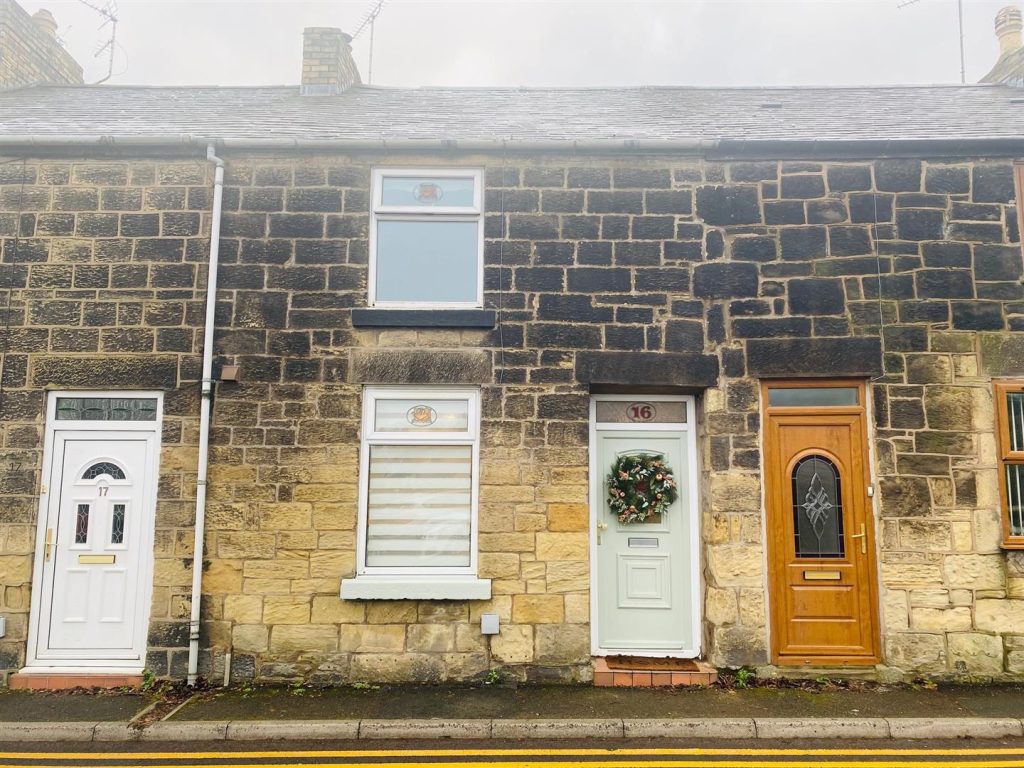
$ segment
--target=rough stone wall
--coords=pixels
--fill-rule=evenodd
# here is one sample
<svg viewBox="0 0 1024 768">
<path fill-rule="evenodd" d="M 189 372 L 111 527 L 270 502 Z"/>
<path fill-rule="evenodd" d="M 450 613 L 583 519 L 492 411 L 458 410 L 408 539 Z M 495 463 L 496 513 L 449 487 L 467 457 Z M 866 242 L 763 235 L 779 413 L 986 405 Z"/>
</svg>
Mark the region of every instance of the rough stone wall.
<svg viewBox="0 0 1024 768">
<path fill-rule="evenodd" d="M 241 382 L 219 385 L 215 403 L 204 603 L 204 668 L 217 670 L 230 646 L 237 676 L 331 680 L 443 679 L 473 677 L 495 666 L 529 679 L 587 679 L 589 661 L 587 515 L 587 407 L 590 385 L 684 385 L 702 392 L 702 518 L 707 656 L 716 665 L 763 664 L 767 661 L 758 378 L 780 376 L 871 376 L 885 662 L 900 671 L 938 675 L 1021 673 L 1024 645 L 1024 561 L 1000 551 L 990 376 L 1024 374 L 1020 240 L 1009 161 L 940 160 L 713 162 L 675 158 L 594 158 L 282 157 L 229 155 L 218 302 L 218 360 L 241 364 Z M 0 165 L 0 236 L 13 298 L 2 402 L 5 475 L 0 516 L 5 615 L 13 616 L 0 667 L 16 668 L 22 657 L 41 450 L 43 386 L 151 386 L 169 391 L 161 472 L 151 667 L 158 675 L 183 673 L 196 449 L 198 355 L 210 177 L 202 161 L 29 161 L 23 191 L 21 163 Z M 360 387 L 368 383 L 480 384 L 483 396 L 479 573 L 494 580 L 492 601 L 342 602 L 338 581 L 354 573 Z M 350 308 L 365 306 L 369 170 L 375 163 L 486 166 L 486 305 L 501 308 L 501 331 L 353 328 Z M 481 612 L 498 612 L 503 631 L 488 644 L 478 631 Z"/>
<path fill-rule="evenodd" d="M 84 81 L 82 68 L 55 39 L 40 28 L 28 13 L 13 0 L 0 0 L 0 90 L 9 89 L 44 83 L 53 84 L 80 84 Z"/>
</svg>

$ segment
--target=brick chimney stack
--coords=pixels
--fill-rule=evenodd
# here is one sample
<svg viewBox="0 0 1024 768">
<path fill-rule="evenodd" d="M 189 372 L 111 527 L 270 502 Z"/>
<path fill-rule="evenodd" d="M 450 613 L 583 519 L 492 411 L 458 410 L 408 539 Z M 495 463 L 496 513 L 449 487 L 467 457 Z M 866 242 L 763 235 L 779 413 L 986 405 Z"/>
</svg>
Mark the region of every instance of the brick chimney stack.
<svg viewBox="0 0 1024 768">
<path fill-rule="evenodd" d="M 46 10 L 40 10 L 30 16 L 15 0 L 0 0 L 0 91 L 41 84 L 64 85 L 74 85 L 83 83 L 83 69 L 63 47 L 56 36 L 58 26 L 52 14 Z"/>
<path fill-rule="evenodd" d="M 1022 39 L 1022 31 L 1024 27 L 1021 10 L 1015 6 L 1006 6 L 999 11 L 995 18 L 995 30 L 1000 46 L 1000 58 L 1017 50 L 1024 46 L 1024 39 Z"/>
<path fill-rule="evenodd" d="M 312 27 L 304 29 L 301 95 L 336 95 L 344 92 L 353 86 L 361 83 L 359 72 L 352 55 L 350 44 L 352 38 L 340 29 L 327 27 Z"/>
</svg>

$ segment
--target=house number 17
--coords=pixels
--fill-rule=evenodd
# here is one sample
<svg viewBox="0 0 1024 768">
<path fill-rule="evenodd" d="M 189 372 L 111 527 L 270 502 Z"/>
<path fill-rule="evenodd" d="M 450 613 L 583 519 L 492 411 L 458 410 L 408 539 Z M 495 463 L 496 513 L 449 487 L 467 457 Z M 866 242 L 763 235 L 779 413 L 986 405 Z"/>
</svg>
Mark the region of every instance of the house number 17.
<svg viewBox="0 0 1024 768">
<path fill-rule="evenodd" d="M 627 414 L 630 421 L 635 422 L 650 422 L 655 418 L 656 410 L 652 404 L 643 402 L 631 403 L 627 408 Z"/>
</svg>

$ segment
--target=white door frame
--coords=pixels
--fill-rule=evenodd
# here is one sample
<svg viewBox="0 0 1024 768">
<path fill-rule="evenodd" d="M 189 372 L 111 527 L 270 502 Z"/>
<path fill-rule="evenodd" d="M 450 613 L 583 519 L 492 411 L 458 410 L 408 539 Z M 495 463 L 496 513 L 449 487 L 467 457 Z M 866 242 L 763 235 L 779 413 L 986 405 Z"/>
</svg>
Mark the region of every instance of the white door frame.
<svg viewBox="0 0 1024 768">
<path fill-rule="evenodd" d="M 699 658 L 702 651 L 702 587 L 700 561 L 701 548 L 698 479 L 699 458 L 697 454 L 695 397 L 688 395 L 596 394 L 590 398 L 589 461 L 589 479 L 590 519 L 589 528 L 591 652 L 593 656 L 617 655 L 686 658 Z M 690 579 L 692 640 L 689 650 L 660 652 L 600 647 L 598 637 L 598 559 L 596 536 L 596 527 L 605 509 L 605 497 L 599 490 L 603 486 L 604 469 L 597 467 L 598 431 L 663 431 L 684 433 L 690 465 L 687 477 L 689 507 L 692 513 L 690 522 L 691 552 L 690 568 L 681 577 Z M 685 402 L 687 420 L 685 424 L 629 423 L 599 424 L 596 419 L 596 404 L 600 401 Z"/>
<path fill-rule="evenodd" d="M 37 528 L 29 620 L 25 673 L 94 673 L 141 674 L 145 666 L 145 647 L 138 661 L 99 660 L 93 665 L 57 663 L 50 659 L 38 659 L 37 654 L 40 622 L 44 619 L 42 615 L 42 590 L 46 530 L 57 525 L 59 499 L 62 477 L 55 477 L 54 472 L 63 469 L 53 457 L 56 432 L 132 432 L 149 433 L 155 436 L 143 486 L 143 504 L 142 527 L 139 543 L 139 586 L 136 610 L 136 630 L 143 639 L 147 636 L 152 594 L 154 559 L 155 515 L 160 450 L 162 443 L 163 393 L 158 391 L 115 390 L 105 391 L 61 390 L 47 392 L 44 451 L 37 516 Z M 138 421 L 56 420 L 56 402 L 59 397 L 110 398 L 156 398 L 157 412 L 155 421 Z M 51 489 L 58 491 L 51 500 Z"/>
</svg>

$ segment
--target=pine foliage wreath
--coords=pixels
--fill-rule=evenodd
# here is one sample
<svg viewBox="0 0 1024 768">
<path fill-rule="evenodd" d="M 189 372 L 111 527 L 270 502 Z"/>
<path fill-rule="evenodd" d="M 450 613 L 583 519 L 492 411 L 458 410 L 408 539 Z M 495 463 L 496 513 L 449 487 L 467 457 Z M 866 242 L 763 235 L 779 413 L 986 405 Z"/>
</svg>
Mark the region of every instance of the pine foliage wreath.
<svg viewBox="0 0 1024 768">
<path fill-rule="evenodd" d="M 638 523 L 665 512 L 678 496 L 677 485 L 670 467 L 666 466 L 663 457 L 647 454 L 621 456 L 612 466 L 608 479 L 608 504 L 620 523 Z"/>
</svg>

